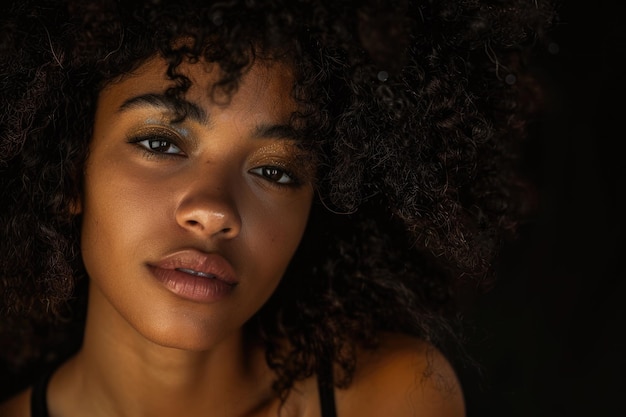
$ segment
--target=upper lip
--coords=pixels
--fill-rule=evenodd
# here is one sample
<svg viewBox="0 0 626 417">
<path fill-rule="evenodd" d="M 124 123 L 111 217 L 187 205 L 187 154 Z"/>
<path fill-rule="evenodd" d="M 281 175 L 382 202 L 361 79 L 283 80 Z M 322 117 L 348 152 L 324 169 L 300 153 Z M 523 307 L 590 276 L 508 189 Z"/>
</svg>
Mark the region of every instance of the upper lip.
<svg viewBox="0 0 626 417">
<path fill-rule="evenodd" d="M 218 254 L 214 253 L 207 253 L 191 249 L 174 252 L 167 255 L 158 261 L 153 263 L 149 263 L 150 266 L 163 269 L 180 270 L 202 276 L 211 277 L 232 285 L 238 284 L 238 280 L 233 267 L 225 258 Z"/>
</svg>

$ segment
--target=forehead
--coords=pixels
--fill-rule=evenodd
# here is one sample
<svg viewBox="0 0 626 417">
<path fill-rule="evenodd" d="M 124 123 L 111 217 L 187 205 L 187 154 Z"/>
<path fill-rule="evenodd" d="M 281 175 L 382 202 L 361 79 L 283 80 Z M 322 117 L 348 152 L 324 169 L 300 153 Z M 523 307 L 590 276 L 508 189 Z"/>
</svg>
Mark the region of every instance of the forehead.
<svg viewBox="0 0 626 417">
<path fill-rule="evenodd" d="M 224 77 L 218 65 L 200 61 L 194 63 L 184 62 L 176 68 L 176 72 L 189 81 L 189 87 L 183 95 L 185 101 L 191 102 L 203 109 L 212 109 L 212 113 L 221 108 L 228 107 L 231 113 L 244 113 L 249 117 L 256 117 L 276 119 L 283 119 L 296 110 L 293 94 L 294 77 L 291 66 L 283 62 L 272 60 L 257 60 L 244 70 L 236 89 L 229 93 L 219 87 L 219 83 Z M 151 94 L 162 95 L 169 89 L 177 87 L 177 81 L 168 76 L 168 64 L 162 57 L 153 57 L 133 71 L 106 85 L 100 92 L 98 108 L 107 107 L 111 110 L 116 107 L 120 107 L 133 98 Z"/>
</svg>

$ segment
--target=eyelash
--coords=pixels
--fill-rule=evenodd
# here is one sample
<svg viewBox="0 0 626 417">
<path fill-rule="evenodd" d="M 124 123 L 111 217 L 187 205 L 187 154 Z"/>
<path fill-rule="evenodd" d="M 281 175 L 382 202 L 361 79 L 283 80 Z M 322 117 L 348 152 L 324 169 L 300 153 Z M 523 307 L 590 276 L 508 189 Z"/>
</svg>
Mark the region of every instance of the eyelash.
<svg viewBox="0 0 626 417">
<path fill-rule="evenodd" d="M 168 135 L 160 133 L 161 134 L 149 133 L 151 134 L 142 135 L 137 137 L 131 138 L 128 142 L 136 146 L 142 150 L 147 157 L 154 158 L 154 157 L 161 158 L 168 158 L 185 156 L 185 154 L 175 140 Z M 174 153 L 160 151 L 151 147 L 151 142 L 158 142 L 163 146 L 167 146 L 168 148 L 175 147 L 179 151 Z M 147 144 L 143 144 L 142 142 L 148 142 Z"/>
<path fill-rule="evenodd" d="M 176 144 L 176 141 L 167 134 L 159 133 L 149 133 L 151 134 L 141 135 L 130 139 L 128 142 L 138 147 L 144 154 L 147 158 L 171 158 L 185 156 L 180 146 Z M 272 185 L 276 187 L 283 188 L 291 187 L 296 188 L 302 185 L 302 181 L 292 172 L 279 166 L 273 165 L 264 165 L 249 170 L 250 173 L 266 180 Z M 179 152 L 174 153 L 162 152 L 151 148 L 149 144 L 141 144 L 146 141 L 151 142 L 159 142 L 165 146 L 178 148 Z M 276 174 L 280 175 L 278 180 L 271 178 L 271 176 Z M 287 176 L 287 181 L 284 180 Z"/>
<path fill-rule="evenodd" d="M 277 187 L 292 187 L 296 188 L 302 185 L 301 181 L 291 172 L 280 167 L 276 166 L 268 165 L 252 168 L 249 172 L 262 178 L 265 179 L 273 185 Z M 280 175 L 279 180 L 272 179 L 270 176 L 274 174 L 277 173 Z M 288 178 L 287 182 L 283 182 L 284 177 Z M 267 170 L 274 171 L 268 173 Z"/>
</svg>

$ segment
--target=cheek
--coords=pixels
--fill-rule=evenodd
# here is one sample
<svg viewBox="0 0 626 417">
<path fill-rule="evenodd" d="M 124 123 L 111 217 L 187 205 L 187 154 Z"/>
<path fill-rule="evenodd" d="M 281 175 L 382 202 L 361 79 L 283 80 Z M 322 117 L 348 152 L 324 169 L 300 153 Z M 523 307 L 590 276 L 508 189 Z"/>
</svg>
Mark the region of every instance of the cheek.
<svg viewBox="0 0 626 417">
<path fill-rule="evenodd" d="M 86 267 L 94 263 L 105 266 L 114 262 L 118 265 L 122 265 L 127 259 L 120 255 L 129 255 L 138 248 L 137 238 L 145 238 L 144 234 L 151 224 L 157 224 L 162 220 L 158 218 L 161 211 L 156 203 L 163 200 L 152 198 L 146 193 L 146 189 L 136 177 L 113 165 L 111 169 L 101 165 L 87 167 L 84 184 L 83 219 L 81 238 L 83 255 Z M 150 239 L 143 239 L 145 243 Z"/>
<path fill-rule="evenodd" d="M 264 262 L 273 264 L 283 272 L 298 247 L 306 226 L 312 198 L 307 195 L 303 198 L 299 198 L 285 204 L 275 205 L 265 207 L 261 210 L 257 209 L 252 211 L 253 215 L 249 220 L 248 224 L 249 228 L 246 232 L 250 236 L 249 241 L 250 249 L 261 257 Z"/>
</svg>

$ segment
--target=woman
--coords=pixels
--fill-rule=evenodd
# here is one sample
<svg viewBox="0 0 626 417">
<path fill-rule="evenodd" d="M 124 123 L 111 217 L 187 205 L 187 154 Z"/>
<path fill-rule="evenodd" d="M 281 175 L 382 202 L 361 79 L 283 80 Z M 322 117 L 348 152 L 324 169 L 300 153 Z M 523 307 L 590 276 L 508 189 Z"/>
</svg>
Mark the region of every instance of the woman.
<svg viewBox="0 0 626 417">
<path fill-rule="evenodd" d="M 525 82 L 519 52 L 550 20 L 549 8 L 533 1 L 505 6 L 472 2 L 403 3 L 365 2 L 178 2 L 43 1 L 14 4 L 2 23 L 2 191 L 1 222 L 5 238 L 0 249 L 5 321 L 2 330 L 4 358 L 12 373 L 26 376 L 0 407 L 1 416 L 181 416 L 381 416 L 463 416 L 463 394 L 446 349 L 454 334 L 447 319 L 457 277 L 486 275 L 501 238 L 513 229 L 523 200 L 516 198 L 515 147 L 523 134 Z"/>
</svg>

